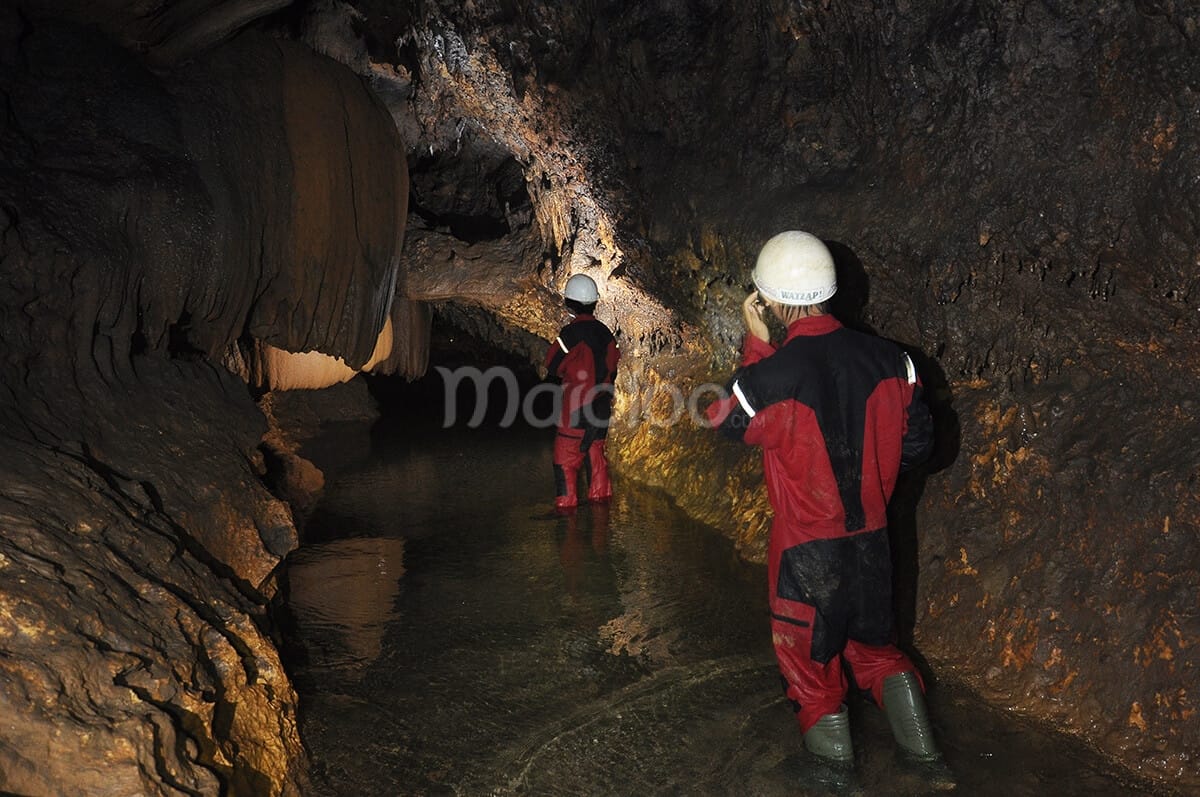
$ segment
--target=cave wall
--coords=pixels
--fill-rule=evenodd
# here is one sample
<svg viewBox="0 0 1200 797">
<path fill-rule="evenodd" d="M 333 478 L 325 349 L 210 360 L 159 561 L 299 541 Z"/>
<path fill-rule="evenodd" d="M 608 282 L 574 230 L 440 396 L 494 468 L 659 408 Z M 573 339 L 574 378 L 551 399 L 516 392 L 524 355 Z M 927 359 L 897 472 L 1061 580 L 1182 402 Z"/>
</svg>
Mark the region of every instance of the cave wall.
<svg viewBox="0 0 1200 797">
<path fill-rule="evenodd" d="M 657 0 L 645 3 L 431 2 L 410 8 L 359 0 L 315 4 L 302 34 L 371 79 L 410 142 L 414 203 L 413 291 L 495 318 L 499 343 L 554 331 L 557 293 L 569 272 L 582 270 L 600 278 L 604 318 L 616 328 L 626 353 L 612 450 L 625 476 L 668 487 L 689 510 L 731 533 L 749 558 L 762 557 L 767 519 L 754 454 L 721 447 L 696 426 L 652 422 L 672 413 L 669 394 L 725 377 L 735 361 L 741 332 L 738 309 L 757 247 L 779 229 L 806 228 L 832 243 L 841 276 L 840 315 L 908 346 L 918 358 L 940 431 L 935 461 L 905 482 L 896 510 L 902 632 L 943 672 L 965 680 L 993 700 L 1074 732 L 1141 775 L 1200 786 L 1200 743 L 1189 685 L 1197 673 L 1196 557 L 1195 330 L 1200 235 L 1195 193 L 1198 14 L 1179 1 L 1073 4 L 1052 0 L 811 4 Z M 513 188 L 511 164 L 525 176 L 525 192 Z"/>
<path fill-rule="evenodd" d="M 729 80 L 720 91 L 742 97 L 742 117 L 710 115 L 725 104 L 669 97 L 667 114 L 654 114 L 659 93 L 638 109 L 641 126 L 680 114 L 683 125 L 662 124 L 684 152 L 709 164 L 732 157 L 737 166 L 721 170 L 737 188 L 711 191 L 707 173 L 686 173 L 678 158 L 645 158 L 646 183 L 679 185 L 691 208 L 657 193 L 659 214 L 694 232 L 695 282 L 745 273 L 729 250 L 751 262 L 754 238 L 736 235 L 738 225 L 761 240 L 774 230 L 798 225 L 835 241 L 844 286 L 856 290 L 846 314 L 919 352 L 942 434 L 936 463 L 906 488 L 922 497 L 904 569 L 918 578 L 912 611 L 916 648 L 996 701 L 1072 729 L 1139 773 L 1194 787 L 1200 782 L 1193 682 L 1197 671 L 1197 498 L 1195 323 L 1200 232 L 1193 184 L 1200 158 L 1196 143 L 1196 13 L 1179 4 L 1102 4 L 1085 12 L 1059 3 L 900 5 L 895 9 L 841 5 L 780 21 L 772 33 L 796 44 L 763 47 L 767 81 Z M 731 485 L 726 525 L 758 552 L 761 527 L 738 467 L 704 465 L 707 442 L 685 457 L 655 455 L 681 432 L 642 426 L 623 437 L 625 466 L 690 496 L 696 482 Z M 736 47 L 711 53 L 716 25 L 703 26 L 690 49 L 656 36 L 645 57 L 682 82 L 674 51 L 703 59 L 742 57 Z M 720 282 L 710 283 L 699 317 L 720 341 L 724 330 L 705 319 L 734 316 L 731 307 L 712 313 Z M 628 19 L 629 29 L 684 30 L 684 20 L 664 12 L 656 21 Z M 704 245 L 708 228 L 732 232 L 742 247 Z M 675 285 L 689 283 L 686 269 L 675 267 Z M 749 197 L 751 214 L 730 206 Z"/>
<path fill-rule="evenodd" d="M 1200 624 L 1191 599 L 1197 585 L 1196 420 L 1190 404 L 1197 382 L 1194 338 L 1198 234 L 1192 182 L 1199 162 L 1195 129 L 1195 16 L 1181 6 L 1106 4 L 1082 14 L 1052 3 L 997 4 L 962 4 L 951 14 L 920 3 L 890 11 L 841 7 L 803 19 L 788 86 L 815 72 L 826 84 L 817 98 L 802 102 L 785 90 L 770 114 L 752 117 L 763 128 L 797 124 L 784 147 L 759 151 L 777 163 L 744 170 L 782 183 L 755 206 L 773 228 L 802 226 L 841 244 L 844 273 L 859 265 L 869 278 L 861 321 L 919 351 L 943 436 L 932 475 L 918 474 L 908 489 L 922 496 L 904 570 L 918 579 L 912 610 L 916 648 L 997 701 L 1075 731 L 1139 773 L 1194 787 L 1200 780 L 1193 694 Z M 788 155 L 806 144 L 819 153 L 811 172 Z"/>
<path fill-rule="evenodd" d="M 275 591 L 274 570 L 297 542 L 292 510 L 264 487 L 268 467 L 260 447 L 268 427 L 248 385 L 220 364 L 264 345 L 291 352 L 317 351 L 355 370 L 377 355 L 423 367 L 420 352 L 376 351 L 382 334 L 418 342 L 426 335 L 411 308 L 393 301 L 407 201 L 405 153 L 387 111 L 354 73 L 296 43 L 250 31 L 174 65 L 86 24 L 89 13 L 46 17 L 33 6 L 0 13 L 0 87 L 6 106 L 0 136 L 0 467 L 0 791 L 27 794 L 296 794 L 305 788 L 305 757 L 296 726 L 296 698 L 274 647 L 265 607 Z"/>
<path fill-rule="evenodd" d="M 136 379 L 119 385 L 56 386 L 48 401 L 18 409 L 6 394 L 0 424 L 5 454 L 0 463 L 0 654 L 0 791 L 25 795 L 92 794 L 295 794 L 302 788 L 304 757 L 296 726 L 296 697 L 266 627 L 264 603 L 274 589 L 270 574 L 296 541 L 291 511 L 262 487 L 258 443 L 267 428 L 241 382 L 211 365 L 145 359 L 135 366 Z"/>
<path fill-rule="evenodd" d="M 219 249 L 207 274 L 211 282 L 193 287 L 212 297 L 202 316 L 223 315 L 216 330 L 196 330 L 201 339 L 223 343 L 244 333 L 288 352 L 316 351 L 343 357 L 348 367 L 361 368 L 372 356 L 393 304 L 407 204 L 407 172 L 402 150 L 390 119 L 356 76 L 294 42 L 246 34 L 171 74 L 171 92 L 180 99 L 180 123 L 189 153 L 196 159 L 220 226 Z"/>
<path fill-rule="evenodd" d="M 760 242 L 781 228 L 805 227 L 832 242 L 843 281 L 839 312 L 914 349 L 940 426 L 935 462 L 904 484 L 897 518 L 903 630 L 942 672 L 954 673 L 999 703 L 1070 729 L 1130 768 L 1163 781 L 1200 786 L 1200 749 L 1189 684 L 1196 679 L 1196 105 L 1198 17 L 1176 1 L 797 3 L 320 0 L 300 5 L 258 26 L 273 35 L 234 35 L 284 4 L 272 2 L 34 4 L 3 16 L 3 436 L 30 453 L 2 461 L 15 486 L 4 505 L 5 639 L 23 662 L 37 651 L 29 629 L 53 628 L 75 653 L 100 656 L 121 673 L 120 657 L 77 631 L 62 598 L 68 561 L 88 559 L 64 529 L 88 526 L 95 495 L 117 539 L 133 517 L 177 541 L 171 563 L 127 577 L 181 586 L 168 606 L 184 616 L 209 589 L 235 608 L 183 624 L 170 649 L 186 648 L 206 622 L 238 651 L 245 672 L 272 672 L 262 637 L 228 616 L 257 617 L 273 563 L 295 542 L 280 506 L 258 488 L 260 419 L 218 361 L 262 386 L 338 381 L 375 358 L 389 318 L 394 342 L 384 367 L 420 373 L 428 348 L 428 307 L 531 355 L 561 320 L 557 295 L 571 272 L 595 276 L 602 294 L 601 316 L 617 331 L 625 353 L 613 456 L 627 477 L 663 485 L 684 507 L 730 533 L 749 558 L 761 557 L 768 517 L 754 453 L 724 446 L 688 422 L 657 424 L 674 391 L 725 378 L 736 359 L 739 304 Z M 122 729 L 94 748 L 130 750 L 120 782 L 171 783 L 203 790 L 261 777 L 282 792 L 297 776 L 269 772 L 239 751 L 285 739 L 279 759 L 290 774 L 299 759 L 285 681 L 246 674 L 246 688 L 264 696 L 271 722 L 229 724 L 230 667 L 209 668 L 219 689 L 194 673 L 170 673 L 151 664 L 173 660 L 144 636 L 138 651 L 160 686 L 141 690 L 138 719 L 184 739 Z M 24 685 L 4 694 L 52 728 L 54 709 Z M 24 616 L 33 572 L 51 574 L 37 623 Z M 319 351 L 313 381 L 270 366 Z M 45 25 L 37 10 L 96 26 L 103 33 Z M 187 497 L 182 473 L 205 473 L 213 492 Z M 220 426 L 211 407 L 227 399 L 241 420 Z M 33 779 L 10 744 L 2 771 Z M 216 511 L 234 485 L 249 485 L 226 513 Z M 47 493 L 46 473 L 68 472 L 62 489 Z"/>
</svg>

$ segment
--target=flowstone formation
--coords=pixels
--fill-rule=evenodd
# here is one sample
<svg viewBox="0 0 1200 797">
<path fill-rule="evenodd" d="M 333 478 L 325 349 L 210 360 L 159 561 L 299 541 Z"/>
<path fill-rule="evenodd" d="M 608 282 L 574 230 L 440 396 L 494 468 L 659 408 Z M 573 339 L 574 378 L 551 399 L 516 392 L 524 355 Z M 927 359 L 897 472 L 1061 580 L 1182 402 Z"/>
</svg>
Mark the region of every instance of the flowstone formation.
<svg viewBox="0 0 1200 797">
<path fill-rule="evenodd" d="M 384 109 L 354 73 L 297 43 L 246 32 L 210 51 L 223 37 L 200 36 L 185 69 L 165 67 L 159 52 L 127 50 L 93 28 L 8 7 L 0 16 L 0 89 L 7 109 L 0 130 L 0 261 L 0 568 L 0 792 L 23 794 L 298 794 L 305 788 L 305 756 L 296 725 L 296 698 L 272 639 L 265 606 L 276 590 L 274 570 L 297 542 L 292 510 L 264 487 L 268 469 L 260 446 L 268 426 L 247 385 L 226 364 L 265 387 L 298 382 L 290 356 L 318 359 L 302 382 L 329 384 L 365 368 L 422 368 L 424 333 L 403 302 L 393 301 L 407 200 L 406 164 L 395 128 Z"/>
<path fill-rule="evenodd" d="M 768 519 L 754 454 L 724 447 L 695 425 L 652 423 L 672 413 L 670 394 L 726 377 L 735 363 L 740 327 L 737 310 L 757 247 L 779 229 L 804 228 L 830 241 L 842 276 L 837 311 L 845 320 L 906 344 L 919 362 L 941 433 L 935 460 L 905 483 L 895 511 L 902 628 L 923 654 L 999 703 L 1073 731 L 1140 775 L 1200 787 L 1200 726 L 1195 722 L 1197 541 L 1196 317 L 1200 308 L 1196 109 L 1200 70 L 1194 57 L 1200 14 L 1182 2 L 1103 3 L 1083 10 L 1044 0 L 1016 2 L 799 4 L 769 1 L 735 9 L 720 3 L 425 2 L 418 10 L 358 0 L 315 4 L 292 23 L 295 34 L 368 76 L 412 145 L 413 203 L 406 291 L 435 303 L 436 313 L 532 356 L 557 324 L 557 292 L 571 272 L 584 271 L 601 281 L 602 319 L 618 330 L 626 354 L 618 401 L 625 413 L 611 445 L 625 475 L 668 487 L 690 511 L 735 535 L 748 557 L 761 557 Z"/>
</svg>

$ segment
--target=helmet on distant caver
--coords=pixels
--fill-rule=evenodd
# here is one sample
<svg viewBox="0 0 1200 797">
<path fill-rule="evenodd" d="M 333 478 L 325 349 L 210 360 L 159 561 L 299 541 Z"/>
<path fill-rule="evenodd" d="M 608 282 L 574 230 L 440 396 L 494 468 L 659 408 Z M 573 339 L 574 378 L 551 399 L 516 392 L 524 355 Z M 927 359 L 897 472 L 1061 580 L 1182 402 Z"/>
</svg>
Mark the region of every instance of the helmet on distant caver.
<svg viewBox="0 0 1200 797">
<path fill-rule="evenodd" d="M 577 274 L 569 278 L 564 291 L 564 298 L 588 305 L 596 303 L 598 299 L 598 290 L 595 282 L 588 276 L 581 274 Z"/>
<path fill-rule="evenodd" d="M 772 237 L 761 249 L 753 273 L 753 281 L 761 297 L 779 304 L 791 306 L 804 306 L 818 304 L 827 300 L 836 293 L 837 285 L 833 258 L 829 250 L 821 240 L 810 233 L 799 231 L 786 231 Z"/>
</svg>

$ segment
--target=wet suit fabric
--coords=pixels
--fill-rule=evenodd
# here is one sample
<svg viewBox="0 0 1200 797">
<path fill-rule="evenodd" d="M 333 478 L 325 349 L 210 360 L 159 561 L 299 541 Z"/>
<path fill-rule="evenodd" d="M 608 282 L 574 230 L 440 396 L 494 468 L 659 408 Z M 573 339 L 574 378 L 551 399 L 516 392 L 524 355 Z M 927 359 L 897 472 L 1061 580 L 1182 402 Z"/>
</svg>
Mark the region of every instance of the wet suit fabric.
<svg viewBox="0 0 1200 797">
<path fill-rule="evenodd" d="M 768 550 L 769 603 L 773 641 L 787 693 L 804 733 L 825 714 L 837 713 L 846 695 L 848 669 L 859 687 L 882 705 L 882 680 L 891 675 L 916 670 L 909 659 L 894 646 L 891 568 L 886 512 L 900 470 L 925 459 L 932 445 L 932 423 L 913 364 L 900 348 L 886 340 L 845 328 L 833 316 L 823 315 L 796 320 L 778 349 L 747 334 L 742 365 L 729 384 L 729 396 L 708 407 L 709 421 L 730 437 L 762 447 L 765 479 L 774 514 Z"/>
<path fill-rule="evenodd" d="M 580 469 L 589 476 L 588 497 L 590 501 L 603 501 L 611 498 L 612 492 L 605 451 L 607 433 L 611 417 L 613 389 L 620 353 L 613 335 L 606 325 L 588 314 L 581 314 L 565 327 L 550 346 L 545 359 L 548 374 L 562 381 L 562 407 L 557 426 L 554 450 L 554 462 L 557 508 L 568 508 L 578 505 L 577 480 Z"/>
</svg>

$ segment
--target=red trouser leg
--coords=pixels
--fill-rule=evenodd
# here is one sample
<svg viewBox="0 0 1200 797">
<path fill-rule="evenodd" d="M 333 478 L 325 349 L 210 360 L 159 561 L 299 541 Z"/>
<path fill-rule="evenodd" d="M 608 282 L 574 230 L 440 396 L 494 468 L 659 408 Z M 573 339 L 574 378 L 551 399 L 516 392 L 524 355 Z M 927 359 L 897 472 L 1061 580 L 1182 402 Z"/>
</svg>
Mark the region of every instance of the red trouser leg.
<svg viewBox="0 0 1200 797">
<path fill-rule="evenodd" d="M 809 654 L 812 633 L 773 618 L 772 629 L 776 655 L 785 684 L 785 694 L 793 704 L 799 706 L 797 717 L 802 733 L 807 731 L 824 715 L 838 712 L 846 694 L 848 684 L 844 673 L 843 660 L 849 664 L 858 687 L 871 693 L 876 705 L 883 707 L 882 690 L 883 681 L 891 675 L 914 671 L 920 683 L 920 675 L 906 655 L 893 645 L 876 646 L 848 640 L 841 656 L 835 656 L 823 664 L 812 660 Z"/>
<path fill-rule="evenodd" d="M 555 464 L 556 488 L 555 507 L 559 509 L 575 508 L 578 504 L 578 498 L 576 490 L 577 472 Z"/>
<path fill-rule="evenodd" d="M 802 732 L 806 732 L 824 715 L 837 712 L 849 686 L 843 665 L 847 665 L 858 687 L 871 693 L 878 705 L 882 705 L 882 681 L 890 675 L 916 670 L 911 661 L 892 643 L 893 636 L 889 553 L 885 529 L 838 538 L 814 538 L 795 528 L 773 526 L 768 555 L 773 640 L 787 696 L 793 703 Z"/>
<path fill-rule="evenodd" d="M 869 645 L 849 638 L 842 655 L 850 667 L 858 687 L 863 690 L 870 692 L 877 706 L 883 707 L 882 691 L 883 681 L 889 676 L 906 672 L 914 672 L 924 692 L 923 680 L 910 659 L 894 645 Z"/>
<path fill-rule="evenodd" d="M 846 694 L 847 684 L 840 657 L 836 656 L 822 664 L 811 659 L 812 631 L 812 619 L 807 626 L 798 625 L 796 618 L 781 619 L 773 614 L 771 624 L 773 643 L 785 689 L 785 694 L 795 709 L 801 732 L 807 732 L 822 716 L 838 712 Z M 793 605 L 792 615 L 814 614 L 812 607 Z"/>
<path fill-rule="evenodd" d="M 578 506 L 577 483 L 578 472 L 585 457 L 579 448 L 583 433 L 578 430 L 560 428 L 555 439 L 554 452 L 554 461 L 556 488 L 555 507 L 562 509 Z"/>
<path fill-rule="evenodd" d="M 588 493 L 589 500 L 595 502 L 608 501 L 612 496 L 612 489 L 608 472 L 608 467 L 605 450 L 607 442 L 603 439 L 593 441 L 588 451 L 586 459 L 590 468 L 590 481 Z"/>
</svg>

